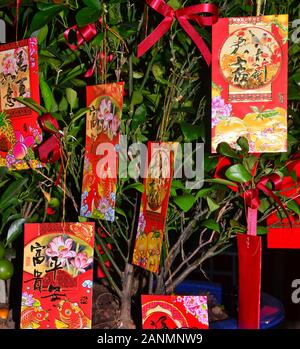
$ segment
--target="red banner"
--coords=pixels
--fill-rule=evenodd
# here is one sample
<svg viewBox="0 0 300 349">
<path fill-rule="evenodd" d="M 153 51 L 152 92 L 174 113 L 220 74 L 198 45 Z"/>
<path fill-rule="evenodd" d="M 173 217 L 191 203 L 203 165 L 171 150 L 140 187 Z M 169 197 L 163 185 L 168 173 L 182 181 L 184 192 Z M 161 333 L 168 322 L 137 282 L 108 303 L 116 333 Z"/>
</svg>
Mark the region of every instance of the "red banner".
<svg viewBox="0 0 300 349">
<path fill-rule="evenodd" d="M 164 236 L 170 190 L 173 174 L 173 163 L 178 143 L 166 142 L 148 142 L 148 164 L 145 175 L 144 184 L 144 192 L 142 197 L 137 232 L 133 256 L 133 264 L 148 270 L 154 273 L 158 273 L 160 264 L 161 252 Z"/>
<path fill-rule="evenodd" d="M 86 122 L 86 147 L 83 176 L 81 204 L 81 216 L 95 218 L 104 219 L 108 221 L 114 221 L 115 213 L 116 190 L 118 166 L 118 149 L 120 137 L 120 126 L 123 103 L 124 83 L 107 84 L 87 87 L 87 104 L 90 109 L 87 115 Z"/>
<path fill-rule="evenodd" d="M 237 148 L 236 141 L 242 135 L 247 138 L 250 146 L 250 152 L 256 153 L 275 152 L 287 152 L 287 76 L 288 54 L 288 15 L 275 15 L 271 16 L 228 18 L 222 18 L 213 26 L 212 35 L 212 149 L 215 153 L 219 143 L 226 142 Z"/>
<path fill-rule="evenodd" d="M 240 234 L 237 236 L 238 248 L 239 270 L 239 295 L 238 318 L 238 325 L 240 329 L 259 329 L 260 325 L 260 305 L 261 283 L 261 254 L 262 252 L 261 237 L 249 235 Z"/>
<path fill-rule="evenodd" d="M 14 99 L 17 97 L 30 98 L 39 103 L 38 55 L 36 37 L 12 43 L 6 44 L 0 46 L 0 76 L 1 80 L 0 97 L 0 165 L 19 170 L 23 169 L 41 167 L 41 163 L 35 158 L 33 147 L 42 142 L 42 133 L 37 121 L 37 113 Z"/>
</svg>

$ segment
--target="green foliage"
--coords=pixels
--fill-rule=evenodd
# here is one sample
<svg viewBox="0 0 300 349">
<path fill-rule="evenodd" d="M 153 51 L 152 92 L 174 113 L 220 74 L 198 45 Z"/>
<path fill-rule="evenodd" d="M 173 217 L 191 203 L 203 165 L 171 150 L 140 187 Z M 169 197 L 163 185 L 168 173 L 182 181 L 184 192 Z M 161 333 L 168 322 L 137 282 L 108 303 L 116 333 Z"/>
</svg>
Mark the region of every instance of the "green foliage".
<svg viewBox="0 0 300 349">
<path fill-rule="evenodd" d="M 79 215 L 85 135 L 85 115 L 87 111 L 85 99 L 85 86 L 109 82 L 125 81 L 125 94 L 121 130 L 128 138 L 128 143 L 150 140 L 211 143 L 208 135 L 209 123 L 210 75 L 201 55 L 176 20 L 168 33 L 141 58 L 136 57 L 137 44 L 162 21 L 153 11 L 149 11 L 150 20 L 146 23 L 144 13 L 144 1 L 118 0 L 24 1 L 20 9 L 19 38 L 27 38 L 32 34 L 37 35 L 39 46 L 39 69 L 41 97 L 41 106 L 27 98 L 17 99 L 40 114 L 51 112 L 58 121 L 63 132 L 63 175 L 60 185 L 54 185 L 60 169 L 60 164 L 48 165 L 43 169 L 8 173 L 5 169 L 0 169 L 0 239 L 9 245 L 18 237 L 24 222 L 84 221 Z M 165 254 L 161 271 L 157 279 L 157 290 L 166 291 L 161 282 L 166 280 L 168 291 L 181 280 L 179 275 L 189 267 L 195 265 L 194 270 L 207 258 L 223 251 L 230 243 L 232 237 L 237 232 L 245 231 L 244 222 L 239 223 L 244 204 L 239 192 L 234 192 L 228 186 L 240 189 L 246 183 L 253 186 L 264 175 L 272 173 L 286 174 L 285 164 L 287 159 L 299 149 L 300 125 L 300 51 L 299 44 L 290 43 L 289 52 L 289 149 L 287 154 L 264 154 L 259 159 L 248 153 L 249 145 L 243 137 L 238 140 L 241 150 L 234 150 L 226 142 L 219 145 L 218 152 L 233 161 L 223 178 L 214 178 L 217 157 L 206 151 L 204 167 L 205 177 L 202 188 L 186 189 L 185 178 L 173 180 L 166 228 L 167 234 L 164 251 L 169 250 L 169 257 Z M 110 284 L 120 296 L 122 285 L 122 274 L 129 259 L 134 239 L 135 225 L 139 211 L 139 197 L 144 190 L 142 183 L 129 178 L 118 178 L 116 221 L 112 224 L 102 221 L 96 222 L 103 232 L 108 232 L 113 250 L 105 249 L 105 257 L 96 252 L 99 261 Z M 97 35 L 74 51 L 67 46 L 63 33 L 69 27 L 75 25 L 83 26 L 97 21 Z M 255 8 L 242 0 L 230 1 L 212 1 L 220 6 L 220 17 L 248 15 L 255 12 Z M 300 18 L 298 0 L 281 1 L 275 0 L 266 2 L 265 14 L 290 13 L 290 21 Z M 6 6 L 8 1 L 0 5 L 3 11 L 0 17 L 6 21 L 11 31 L 15 31 L 14 22 L 15 10 Z M 272 200 L 262 197 L 260 211 L 262 221 L 274 208 Z M 174 8 L 191 5 L 194 1 L 169 0 L 169 4 Z M 211 39 L 208 30 L 201 28 L 200 33 L 209 44 Z M 290 201 L 286 207 L 299 215 L 299 207 Z M 94 74 L 88 79 L 83 75 L 95 64 Z M 69 43 L 76 44 L 75 32 L 69 34 Z M 194 257 L 186 263 L 186 249 L 192 246 L 192 250 L 187 253 Z M 105 265 L 106 260 L 115 261 L 111 271 Z M 207 241 L 199 239 L 207 231 L 211 234 Z M 111 56 L 112 60 L 100 59 L 101 55 Z M 205 248 L 197 250 L 198 242 L 204 244 Z M 47 213 L 49 207 L 55 212 L 51 215 Z M 106 238 L 98 237 L 102 242 L 107 243 Z M 195 165 L 195 157 L 188 160 Z M 259 227 L 259 234 L 265 230 Z M 296 29 L 291 27 L 291 34 Z"/>
</svg>

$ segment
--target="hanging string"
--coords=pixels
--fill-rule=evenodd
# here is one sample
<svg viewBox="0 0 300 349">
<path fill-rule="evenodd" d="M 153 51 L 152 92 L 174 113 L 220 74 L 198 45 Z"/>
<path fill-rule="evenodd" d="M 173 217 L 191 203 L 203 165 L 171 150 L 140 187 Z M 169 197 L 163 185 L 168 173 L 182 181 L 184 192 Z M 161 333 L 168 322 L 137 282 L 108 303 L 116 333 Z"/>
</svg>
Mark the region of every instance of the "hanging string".
<svg viewBox="0 0 300 349">
<path fill-rule="evenodd" d="M 22 4 L 22 0 L 16 0 L 16 19 L 15 17 L 16 25 L 16 41 L 18 41 L 18 30 L 19 14 L 20 7 Z"/>
</svg>

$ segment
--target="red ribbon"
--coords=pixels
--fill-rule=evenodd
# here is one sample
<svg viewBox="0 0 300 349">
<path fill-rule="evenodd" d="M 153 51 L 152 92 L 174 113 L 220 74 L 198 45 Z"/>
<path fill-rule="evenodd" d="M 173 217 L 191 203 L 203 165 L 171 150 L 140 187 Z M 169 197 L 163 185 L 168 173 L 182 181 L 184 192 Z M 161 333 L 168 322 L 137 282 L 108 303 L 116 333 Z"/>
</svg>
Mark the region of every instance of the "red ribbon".
<svg viewBox="0 0 300 349">
<path fill-rule="evenodd" d="M 282 183 L 281 177 L 277 174 L 271 174 L 260 179 L 257 183 L 255 188 L 249 189 L 243 194 L 247 208 L 247 233 L 250 235 L 257 235 L 257 213 L 260 203 L 259 195 L 259 191 L 261 191 L 266 195 L 270 197 L 281 207 L 285 214 L 288 218 L 291 225 L 290 219 L 286 210 L 280 199 L 274 194 L 273 190 L 278 191 Z M 267 188 L 267 183 L 272 183 L 272 189 Z"/>
<path fill-rule="evenodd" d="M 207 64 L 210 65 L 211 59 L 211 52 L 202 38 L 195 28 L 191 25 L 189 21 L 193 21 L 202 26 L 211 26 L 218 21 L 218 10 L 215 4 L 201 4 L 175 10 L 163 0 L 146 0 L 147 4 L 156 11 L 166 18 L 157 26 L 155 30 L 138 45 L 138 57 L 142 56 L 146 52 L 164 35 L 168 32 L 174 20 L 177 19 L 182 27 L 194 42 L 202 54 Z M 203 16 L 203 14 L 209 14 L 212 16 Z"/>
<path fill-rule="evenodd" d="M 69 28 L 64 32 L 64 36 L 67 44 L 71 50 L 76 51 L 80 45 L 82 45 L 85 41 L 89 42 L 90 41 L 95 37 L 97 33 L 97 29 L 95 24 L 91 23 L 87 25 L 82 27 L 77 27 L 79 26 L 75 25 Z M 76 32 L 77 41 L 77 45 L 72 45 L 74 44 L 69 43 L 69 34 L 72 29 Z M 102 18 L 100 18 L 99 20 L 100 24 L 102 22 Z"/>
<path fill-rule="evenodd" d="M 41 162 L 46 163 L 54 163 L 61 158 L 61 144 L 60 140 L 61 134 L 57 131 L 59 130 L 59 126 L 57 121 L 49 112 L 39 117 L 39 123 L 43 131 L 52 134 L 49 138 L 40 145 L 38 147 L 38 152 Z"/>
</svg>

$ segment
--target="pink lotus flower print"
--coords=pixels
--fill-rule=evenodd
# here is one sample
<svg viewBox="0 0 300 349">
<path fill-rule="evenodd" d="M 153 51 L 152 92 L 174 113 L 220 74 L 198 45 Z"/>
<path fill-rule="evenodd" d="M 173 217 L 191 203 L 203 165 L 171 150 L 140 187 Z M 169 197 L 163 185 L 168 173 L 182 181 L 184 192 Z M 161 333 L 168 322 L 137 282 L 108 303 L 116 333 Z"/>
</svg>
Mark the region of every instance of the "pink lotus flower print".
<svg viewBox="0 0 300 349">
<path fill-rule="evenodd" d="M 72 246 L 74 241 L 70 238 L 66 239 L 66 241 L 64 241 L 62 236 L 57 236 L 49 243 L 48 247 L 45 251 L 45 254 L 49 257 L 58 257 L 58 262 L 61 263 L 61 266 L 64 266 L 68 259 L 76 257 L 76 252 L 72 250 Z"/>
<path fill-rule="evenodd" d="M 93 259 L 87 257 L 86 253 L 82 252 L 81 252 L 77 254 L 74 259 L 71 260 L 71 263 L 74 268 L 79 272 L 83 273 L 87 270 L 84 270 L 91 265 L 93 261 Z"/>
<path fill-rule="evenodd" d="M 101 125 L 101 127 L 102 131 L 106 133 L 109 138 L 111 139 L 116 136 L 119 131 L 120 127 L 120 122 L 119 118 L 117 114 L 115 114 L 115 107 L 112 101 L 108 98 L 104 98 L 100 103 L 97 113 L 97 117 L 99 125 Z"/>
</svg>

